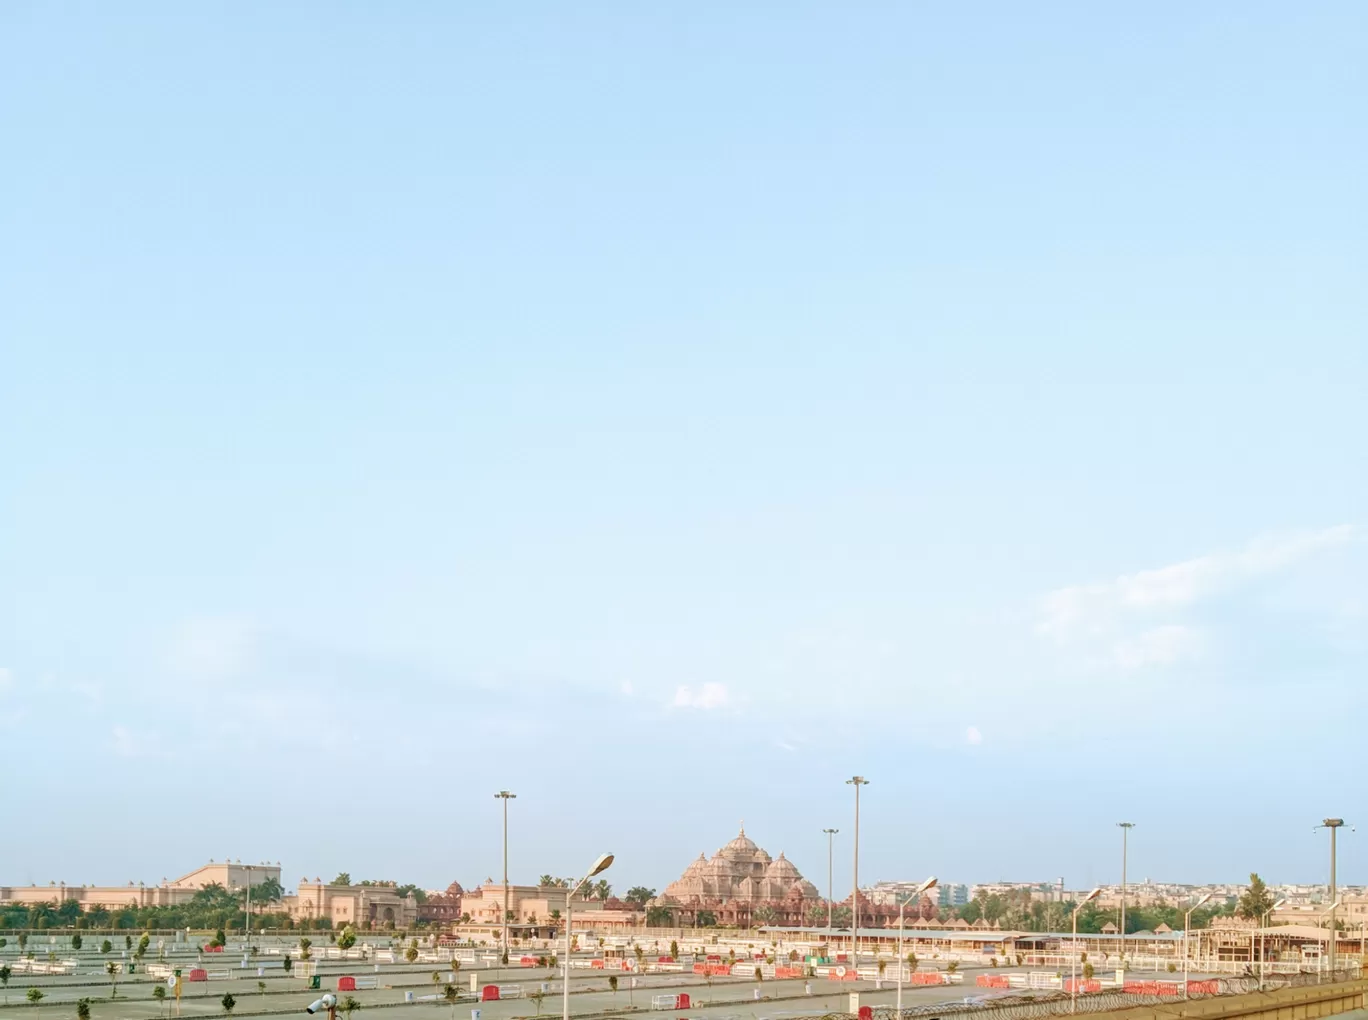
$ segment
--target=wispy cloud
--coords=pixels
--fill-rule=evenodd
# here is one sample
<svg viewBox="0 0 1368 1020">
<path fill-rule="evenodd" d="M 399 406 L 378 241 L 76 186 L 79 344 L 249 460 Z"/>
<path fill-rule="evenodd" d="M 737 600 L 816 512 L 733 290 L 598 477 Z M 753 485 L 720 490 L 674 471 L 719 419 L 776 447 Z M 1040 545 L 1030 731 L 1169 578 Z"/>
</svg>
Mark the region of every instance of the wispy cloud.
<svg viewBox="0 0 1368 1020">
<path fill-rule="evenodd" d="M 1119 577 L 1109 582 L 1065 587 L 1049 592 L 1040 601 L 1037 634 L 1062 642 L 1094 633 L 1111 625 L 1118 615 L 1181 609 L 1265 575 L 1288 568 L 1323 550 L 1346 544 L 1356 535 L 1353 525 L 1343 525 L 1297 535 L 1256 540 L 1241 550 L 1231 553 L 1215 553 Z"/>
<path fill-rule="evenodd" d="M 1064 587 L 1049 592 L 1038 601 L 1035 633 L 1059 647 L 1083 648 L 1095 664 L 1128 669 L 1169 666 L 1203 656 L 1210 645 L 1203 632 L 1186 617 L 1204 602 L 1229 595 L 1258 580 L 1293 568 L 1321 552 L 1348 544 L 1357 536 L 1353 525 L 1339 526 L 1287 536 L 1261 538 L 1236 551 L 1213 553 L 1168 565 L 1119 576 L 1110 581 Z"/>
<path fill-rule="evenodd" d="M 676 691 L 670 707 L 686 709 L 711 710 L 726 707 L 730 702 L 729 693 L 725 685 L 715 682 L 706 682 L 697 690 L 687 685 L 679 686 Z"/>
<path fill-rule="evenodd" d="M 1201 632 L 1193 627 L 1176 624 L 1170 624 L 1147 630 L 1133 637 L 1122 638 L 1113 643 L 1112 652 L 1114 664 L 1124 669 L 1137 669 L 1149 666 L 1170 666 L 1180 661 L 1198 658 L 1203 652 L 1206 642 Z"/>
<path fill-rule="evenodd" d="M 977 726 L 969 726 L 966 731 L 965 736 L 966 742 L 971 745 L 976 746 L 983 744 L 983 737 L 981 732 Z"/>
</svg>

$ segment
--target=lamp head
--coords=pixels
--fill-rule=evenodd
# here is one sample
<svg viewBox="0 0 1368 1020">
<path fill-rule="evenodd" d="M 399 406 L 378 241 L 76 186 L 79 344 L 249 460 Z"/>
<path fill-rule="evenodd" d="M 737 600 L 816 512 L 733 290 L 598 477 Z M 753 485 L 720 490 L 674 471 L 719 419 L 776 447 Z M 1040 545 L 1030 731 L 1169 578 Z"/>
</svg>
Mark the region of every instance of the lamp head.
<svg viewBox="0 0 1368 1020">
<path fill-rule="evenodd" d="M 1213 894 L 1210 892 L 1206 892 L 1191 905 L 1193 910 L 1207 902 L 1211 899 Z"/>
<path fill-rule="evenodd" d="M 598 858 L 589 872 L 587 877 L 592 877 L 597 875 L 608 869 L 613 863 L 615 858 L 613 854 L 609 853 L 605 853 Z"/>
<path fill-rule="evenodd" d="M 934 876 L 925 880 L 917 889 L 915 895 L 920 896 L 936 886 L 939 880 Z"/>
<path fill-rule="evenodd" d="M 1101 887 L 1097 887 L 1086 895 L 1079 905 L 1081 906 L 1095 899 L 1100 895 L 1102 890 Z"/>
<path fill-rule="evenodd" d="M 1287 901 L 1285 897 L 1274 902 L 1270 909 L 1270 912 L 1275 911 L 1286 905 Z"/>
</svg>

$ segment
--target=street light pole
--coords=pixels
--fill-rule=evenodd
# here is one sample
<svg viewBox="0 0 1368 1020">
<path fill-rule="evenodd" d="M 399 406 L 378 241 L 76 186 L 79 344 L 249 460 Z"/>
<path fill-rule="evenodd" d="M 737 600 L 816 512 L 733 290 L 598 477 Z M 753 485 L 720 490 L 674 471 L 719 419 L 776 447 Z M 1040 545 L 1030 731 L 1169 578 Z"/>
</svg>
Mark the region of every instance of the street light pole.
<svg viewBox="0 0 1368 1020">
<path fill-rule="evenodd" d="M 1183 947 L 1184 955 L 1183 978 L 1183 997 L 1188 999 L 1188 984 L 1189 962 L 1190 955 L 1188 947 L 1191 925 L 1191 915 L 1199 907 L 1211 899 L 1213 893 L 1207 892 L 1191 905 L 1185 914 Z"/>
<path fill-rule="evenodd" d="M 244 868 L 247 874 L 246 887 L 246 907 L 245 911 L 246 925 L 246 945 L 250 951 L 251 941 L 251 889 L 252 885 L 251 878 L 251 874 L 253 869 L 253 865 L 245 865 Z"/>
<path fill-rule="evenodd" d="M 1260 935 L 1260 965 L 1259 990 L 1263 991 L 1266 971 L 1266 931 L 1268 924 L 1269 916 L 1288 902 L 1284 898 L 1275 901 L 1269 909 L 1263 913 Z"/>
<path fill-rule="evenodd" d="M 854 847 L 854 886 L 852 896 L 852 956 L 857 976 L 859 963 L 858 957 L 859 897 L 858 872 L 859 850 L 860 788 L 869 781 L 858 775 L 846 781 L 847 785 L 853 785 L 855 789 L 855 819 L 853 843 Z"/>
<path fill-rule="evenodd" d="M 833 932 L 833 912 L 834 908 L 833 893 L 833 838 L 840 830 L 833 828 L 827 828 L 821 831 L 828 835 L 828 952 L 830 948 Z"/>
<path fill-rule="evenodd" d="M 595 862 L 585 876 L 567 891 L 565 949 L 565 967 L 563 983 L 562 1010 L 562 1020 L 569 1020 L 569 992 L 571 957 L 571 926 L 573 909 L 572 903 L 575 893 L 592 878 L 610 867 L 614 860 L 614 854 L 603 854 Z"/>
<path fill-rule="evenodd" d="M 898 941 L 897 972 L 898 981 L 897 988 L 897 1000 L 896 1005 L 898 1020 L 902 1020 L 902 1010 L 904 927 L 904 909 L 907 903 L 914 899 L 918 899 L 937 884 L 937 879 L 933 876 L 924 881 L 913 893 L 899 903 Z"/>
<path fill-rule="evenodd" d="M 506 965 L 509 945 L 508 918 L 510 906 L 508 870 L 508 801 L 516 798 L 516 794 L 503 790 L 495 795 L 496 799 L 501 799 L 503 803 L 503 877 L 504 895 L 502 935 L 502 946 L 501 963 Z"/>
<path fill-rule="evenodd" d="M 1330 830 L 1330 874 L 1329 897 L 1332 903 L 1329 913 L 1329 970 L 1333 973 L 1335 966 L 1335 909 L 1338 905 L 1337 892 L 1337 830 L 1345 824 L 1343 819 L 1337 818 L 1328 818 L 1323 820 L 1322 826 Z"/>
<path fill-rule="evenodd" d="M 1123 972 L 1126 964 L 1125 950 L 1126 926 L 1126 894 L 1127 872 L 1128 834 L 1136 823 L 1128 822 L 1122 822 L 1116 824 L 1123 829 L 1123 862 L 1121 888 L 1120 927 L 1120 949 L 1121 967 Z"/>
<path fill-rule="evenodd" d="M 1085 905 L 1100 895 L 1101 887 L 1093 889 L 1075 908 L 1072 913 L 1072 956 L 1073 954 L 1071 989 L 1071 1013 L 1076 1012 L 1076 1006 L 1078 979 L 1078 965 L 1079 953 L 1077 941 L 1077 924 L 1078 914 Z"/>
</svg>

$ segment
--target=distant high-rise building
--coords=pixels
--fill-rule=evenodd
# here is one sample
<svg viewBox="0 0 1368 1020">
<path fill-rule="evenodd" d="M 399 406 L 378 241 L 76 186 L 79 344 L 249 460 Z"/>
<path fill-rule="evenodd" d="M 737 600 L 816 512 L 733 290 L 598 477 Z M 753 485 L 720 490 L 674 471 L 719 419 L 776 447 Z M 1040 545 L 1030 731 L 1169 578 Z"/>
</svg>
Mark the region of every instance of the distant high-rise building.
<svg viewBox="0 0 1368 1020">
<path fill-rule="evenodd" d="M 967 904 L 969 900 L 969 889 L 967 885 L 963 884 L 946 883 L 938 886 L 938 906 L 943 907 L 956 908 Z"/>
</svg>

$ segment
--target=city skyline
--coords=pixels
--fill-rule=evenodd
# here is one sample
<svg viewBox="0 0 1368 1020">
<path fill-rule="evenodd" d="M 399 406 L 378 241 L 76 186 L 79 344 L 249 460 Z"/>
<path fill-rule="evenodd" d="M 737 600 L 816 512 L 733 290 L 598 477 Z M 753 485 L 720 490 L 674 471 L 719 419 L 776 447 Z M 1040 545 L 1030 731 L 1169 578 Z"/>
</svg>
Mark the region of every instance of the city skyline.
<svg viewBox="0 0 1368 1020">
<path fill-rule="evenodd" d="M 1119 819 L 1132 819 L 1130 874 L 1310 881 L 1329 871 L 1320 819 L 1361 802 L 1360 722 L 1368 716 L 1368 288 L 1363 3 L 860 5 L 204 5 L 132 0 L 0 8 L 4 159 L 0 387 L 8 440 L 0 480 L 0 752 L 7 817 L 31 822 L 32 837 L 0 841 L 4 881 L 153 879 L 232 849 L 329 874 L 390 875 L 426 885 L 503 874 L 496 791 L 509 788 L 509 866 L 516 875 L 571 874 L 611 850 L 614 886 L 663 886 L 740 819 L 825 889 L 827 828 L 833 828 L 837 890 L 852 882 L 853 774 L 862 775 L 860 876 L 1036 874 L 1081 888 L 1120 877 Z M 1341 879 L 1368 882 L 1368 837 L 1340 833 Z"/>
</svg>

